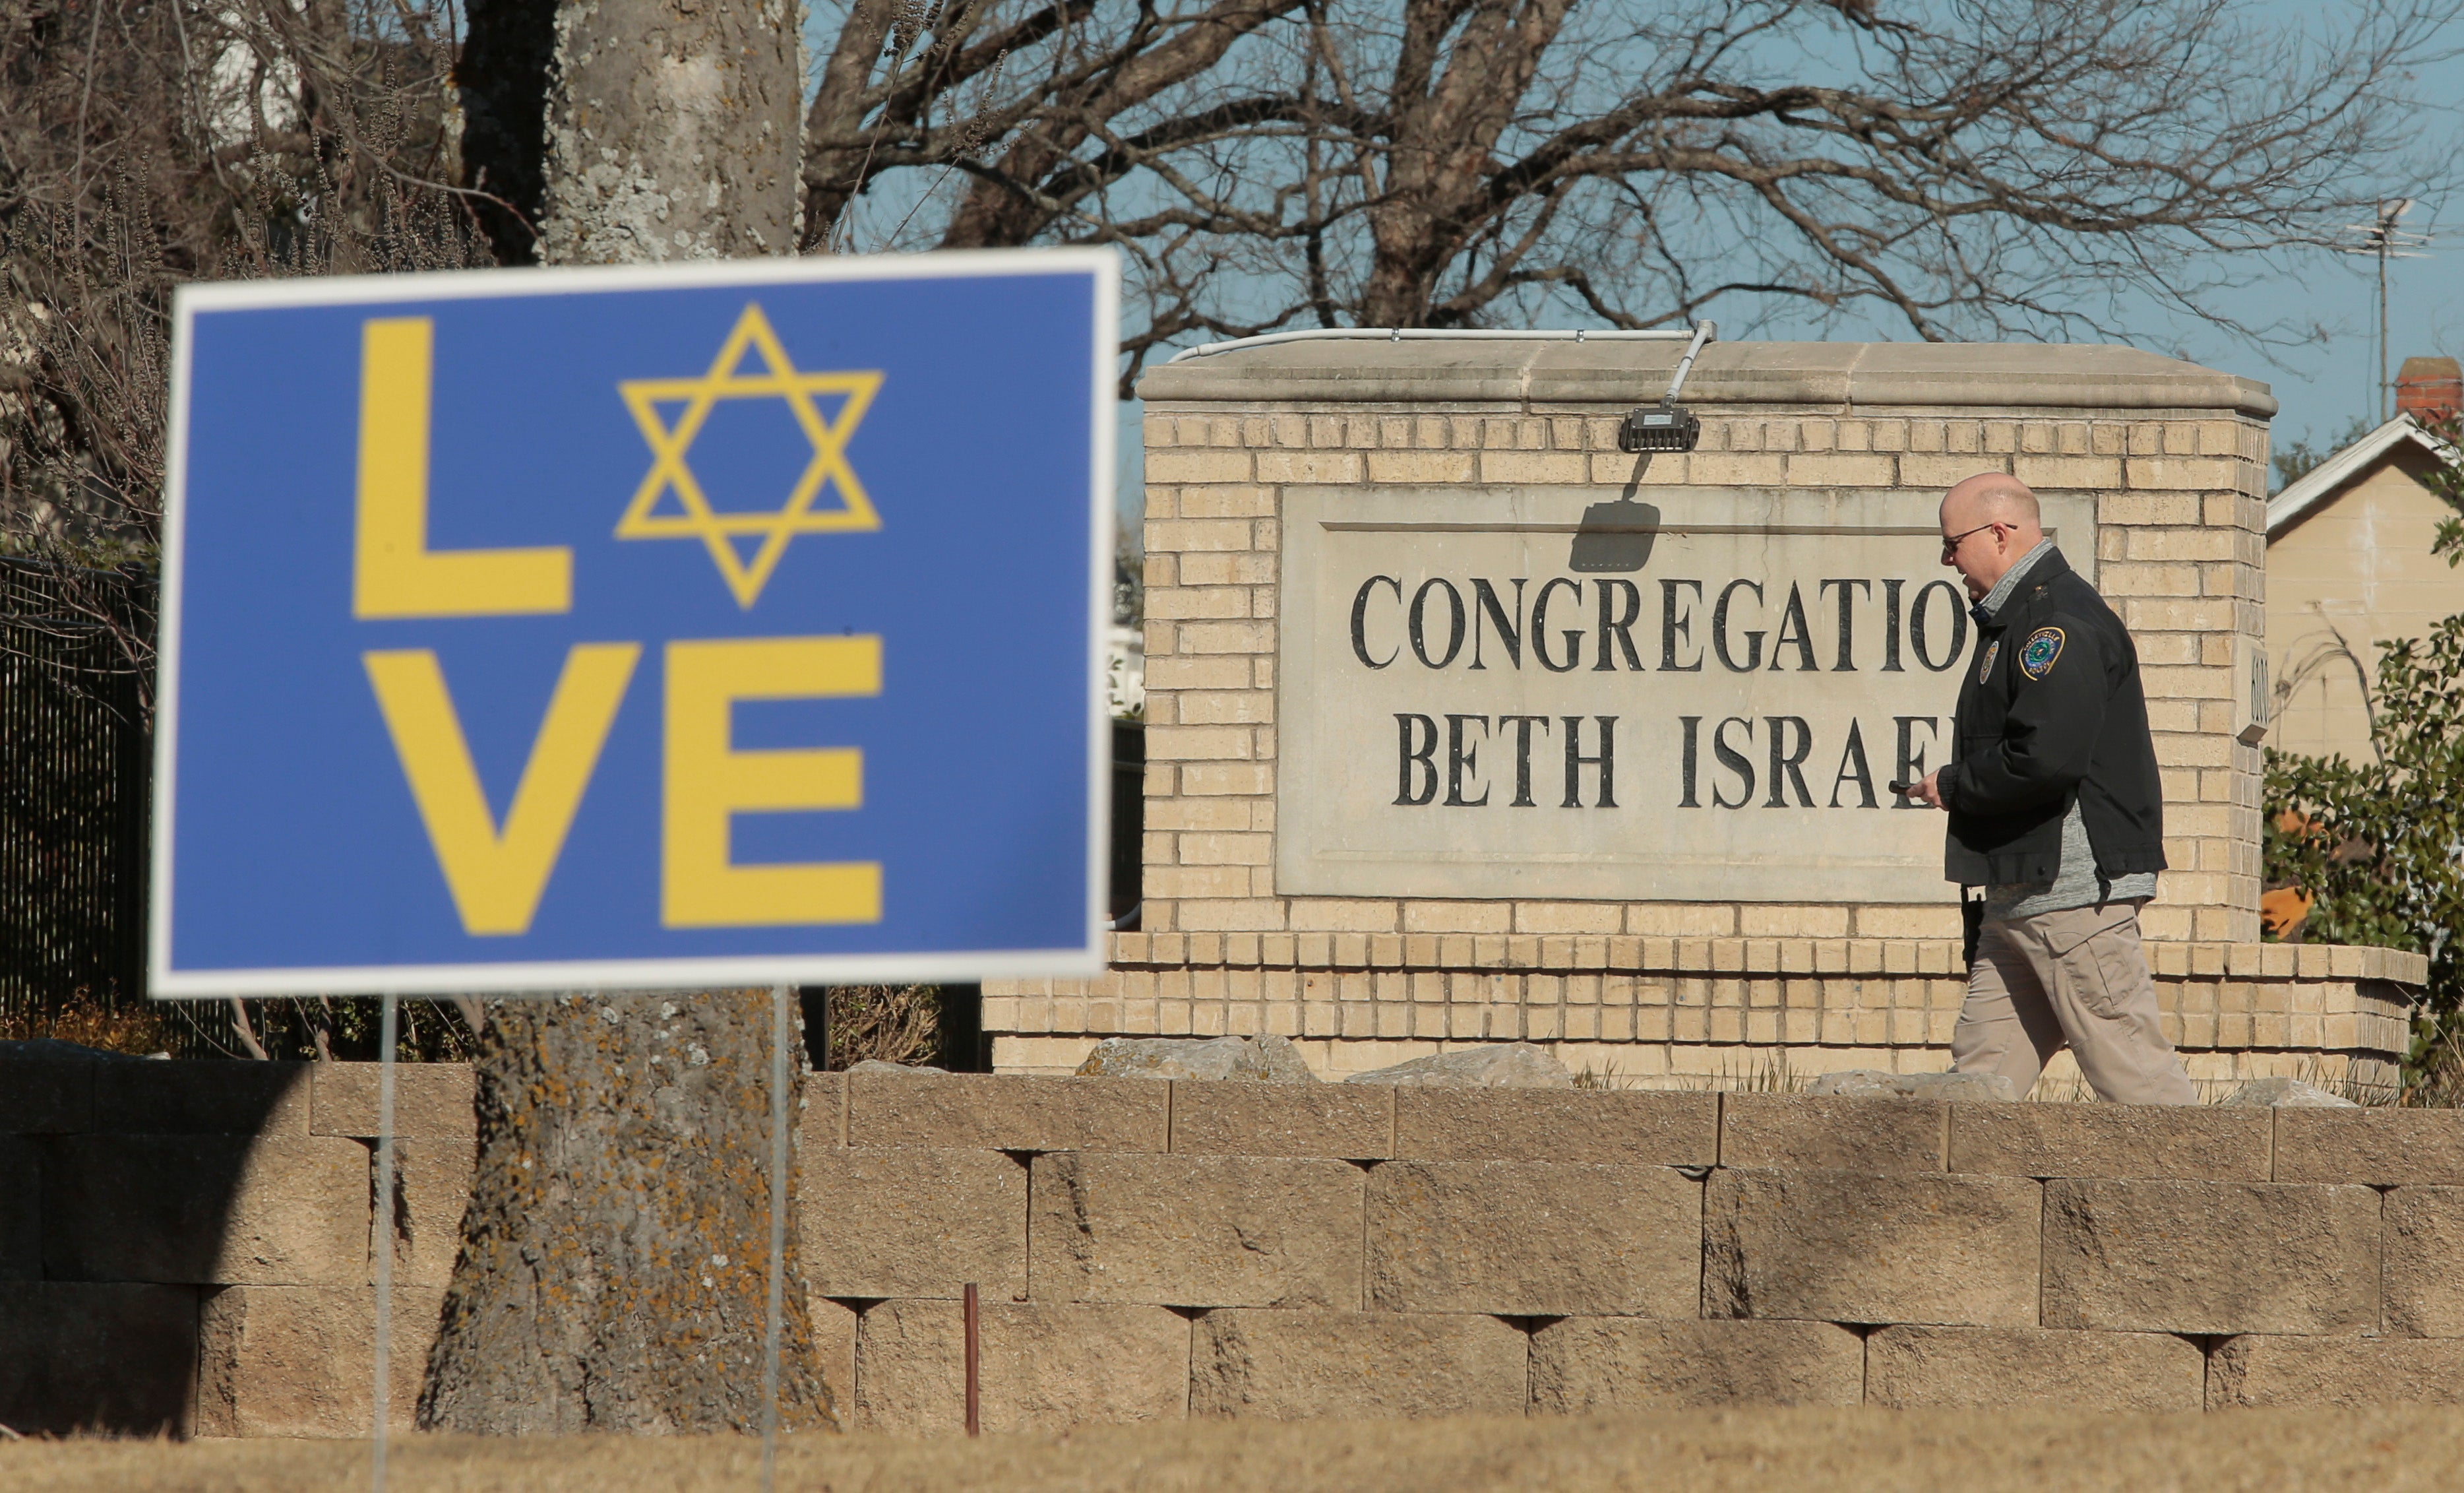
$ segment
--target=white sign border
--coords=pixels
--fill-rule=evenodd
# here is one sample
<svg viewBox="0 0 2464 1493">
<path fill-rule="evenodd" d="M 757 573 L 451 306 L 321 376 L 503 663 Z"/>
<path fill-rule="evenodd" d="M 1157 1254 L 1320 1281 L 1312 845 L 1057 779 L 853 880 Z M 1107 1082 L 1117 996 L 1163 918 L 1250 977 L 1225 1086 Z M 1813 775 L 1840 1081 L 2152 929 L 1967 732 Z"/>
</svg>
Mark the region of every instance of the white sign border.
<svg viewBox="0 0 2464 1493">
<path fill-rule="evenodd" d="M 976 982 L 1002 978 L 1093 978 L 1105 970 L 1111 810 L 1111 735 L 1104 685 L 1103 640 L 1111 619 L 1119 305 L 1119 256 L 1104 248 L 1041 248 L 588 267 L 514 268 L 183 284 L 174 291 L 173 362 L 166 442 L 148 907 L 147 993 L 159 1000 L 310 994 L 561 994 L 579 991 L 795 984 Z M 200 313 L 241 309 L 469 300 L 741 285 L 1012 277 L 1090 275 L 1095 292 L 1089 479 L 1089 568 L 1087 931 L 1080 948 L 828 955 L 775 955 L 175 970 L 169 967 L 187 446 L 193 320 Z"/>
</svg>

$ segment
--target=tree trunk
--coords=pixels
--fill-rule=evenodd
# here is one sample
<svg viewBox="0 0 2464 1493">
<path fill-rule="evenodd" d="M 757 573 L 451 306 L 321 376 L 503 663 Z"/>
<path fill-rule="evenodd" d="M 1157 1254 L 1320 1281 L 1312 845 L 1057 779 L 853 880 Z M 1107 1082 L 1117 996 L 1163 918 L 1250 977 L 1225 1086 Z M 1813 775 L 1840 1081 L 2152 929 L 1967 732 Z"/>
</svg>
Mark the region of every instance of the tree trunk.
<svg viewBox="0 0 2464 1493">
<path fill-rule="evenodd" d="M 757 1430 L 760 1419 L 768 1237 L 769 993 L 755 991 L 493 1001 L 477 1062 L 478 1155 L 462 1241 L 419 1409 L 423 1427 L 480 1434 Z M 789 1430 L 829 1426 L 837 1416 L 815 1359 L 795 1255 L 794 1189 L 790 1185 L 788 1279 L 781 1338 L 781 1427 Z"/>
<path fill-rule="evenodd" d="M 537 233 L 542 207 L 542 143 L 546 91 L 556 38 L 557 0 L 475 0 L 470 7 L 466 38 L 452 74 L 464 121 L 460 148 L 464 185 L 488 195 L 472 204 L 498 262 L 510 265 L 533 263 L 538 256 Z"/>
<path fill-rule="evenodd" d="M 1413 326 L 1458 323 L 1461 318 L 1433 316 L 1441 278 L 1495 212 L 1488 170 L 1497 147 L 1572 7 L 1572 0 L 1409 0 L 1391 89 L 1394 137 L 1380 201 L 1368 210 L 1373 238 L 1372 267 L 1362 293 L 1362 325 Z"/>
<path fill-rule="evenodd" d="M 731 992 L 493 1001 L 477 1064 L 478 1152 L 463 1236 L 419 1408 L 423 1427 L 470 1433 L 684 1432 L 759 1426 L 769 1256 L 770 1036 L 767 992 Z M 796 243 L 801 63 L 798 7 L 783 0 L 566 0 L 558 7 L 541 136 L 539 256 L 550 263 L 616 263 L 792 253 Z M 812 1350 L 789 1188 L 780 1396 L 781 1429 L 835 1425 L 837 1416 Z"/>
<path fill-rule="evenodd" d="M 798 31 L 801 7 L 786 0 L 567 0 L 558 8 L 556 51 L 547 101 L 541 257 L 551 263 L 621 263 L 791 254 L 797 247 L 802 58 Z"/>
</svg>

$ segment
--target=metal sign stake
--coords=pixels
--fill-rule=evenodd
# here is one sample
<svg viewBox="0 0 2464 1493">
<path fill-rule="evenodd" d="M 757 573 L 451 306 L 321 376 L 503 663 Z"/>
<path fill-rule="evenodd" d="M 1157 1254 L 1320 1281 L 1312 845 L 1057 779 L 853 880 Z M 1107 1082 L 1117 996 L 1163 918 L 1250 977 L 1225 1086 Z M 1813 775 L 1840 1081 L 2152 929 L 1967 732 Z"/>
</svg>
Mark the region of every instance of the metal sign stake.
<svg viewBox="0 0 2464 1493">
<path fill-rule="evenodd" d="M 384 1493 L 386 1487 L 389 1411 L 390 1304 L 393 1248 L 396 1236 L 394 1125 L 398 996 L 390 991 L 382 996 L 379 1092 L 376 1156 L 377 1229 L 375 1266 L 374 1376 L 372 1390 L 373 1493 Z"/>
<path fill-rule="evenodd" d="M 765 1493 L 774 1489 L 784 1286 L 784 1255 L 789 1148 L 788 1136 L 790 1072 L 788 1046 L 791 1039 L 790 1003 L 793 988 L 782 985 L 772 988 L 771 1148 L 769 1177 L 769 1247 L 764 1338 L 762 1433 L 762 1486 Z"/>
</svg>

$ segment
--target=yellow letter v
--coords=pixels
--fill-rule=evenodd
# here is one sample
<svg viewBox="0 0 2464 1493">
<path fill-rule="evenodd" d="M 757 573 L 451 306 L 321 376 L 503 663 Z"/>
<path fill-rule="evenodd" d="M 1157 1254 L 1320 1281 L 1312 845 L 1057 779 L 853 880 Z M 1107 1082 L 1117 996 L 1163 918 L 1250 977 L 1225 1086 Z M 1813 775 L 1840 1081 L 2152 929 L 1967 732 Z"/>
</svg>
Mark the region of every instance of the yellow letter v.
<svg viewBox="0 0 2464 1493">
<path fill-rule="evenodd" d="M 474 936 L 526 933 L 641 652 L 638 643 L 596 643 L 572 646 L 499 834 L 490 813 L 466 738 L 432 650 L 368 651 L 363 658 L 408 782 L 467 933 Z"/>
</svg>

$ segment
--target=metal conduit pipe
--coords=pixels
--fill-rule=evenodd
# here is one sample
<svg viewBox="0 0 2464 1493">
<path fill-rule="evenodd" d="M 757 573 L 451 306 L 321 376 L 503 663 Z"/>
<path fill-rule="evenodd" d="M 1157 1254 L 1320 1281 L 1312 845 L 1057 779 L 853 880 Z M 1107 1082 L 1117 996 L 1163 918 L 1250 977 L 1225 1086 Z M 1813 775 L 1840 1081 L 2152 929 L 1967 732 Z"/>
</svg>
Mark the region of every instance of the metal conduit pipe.
<svg viewBox="0 0 2464 1493">
<path fill-rule="evenodd" d="M 1687 342 L 1667 391 L 1657 406 L 1632 410 L 1620 425 L 1617 445 L 1628 453 L 1692 452 L 1700 437 L 1700 419 L 1676 402 L 1700 351 L 1716 337 L 1716 323 L 1705 321 L 1683 329 L 1626 330 L 1520 330 L 1391 328 L 1327 328 L 1287 331 L 1203 345 L 1176 353 L 1173 363 L 1236 349 L 1311 340 L 1487 340 Z"/>
<path fill-rule="evenodd" d="M 1309 340 L 1381 340 L 1395 342 L 1410 340 L 1525 340 L 1588 342 L 1593 341 L 1692 341 L 1699 335 L 1695 327 L 1672 329 L 1634 330 L 1550 329 L 1514 330 L 1423 328 L 1321 328 L 1280 332 L 1202 345 L 1177 352 L 1169 362 L 1213 355 L 1230 350 Z"/>
</svg>

